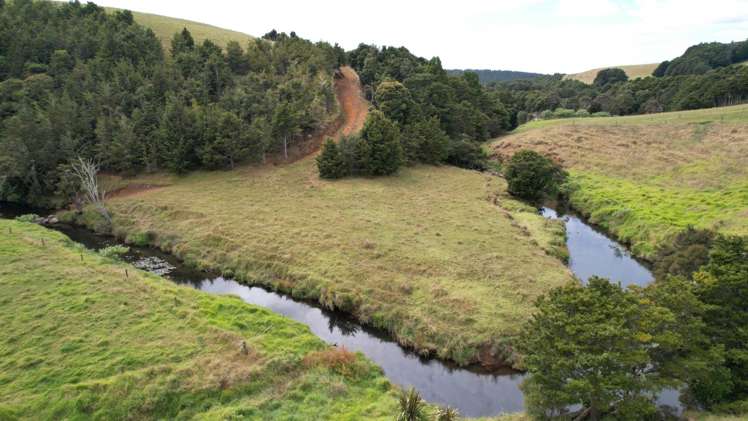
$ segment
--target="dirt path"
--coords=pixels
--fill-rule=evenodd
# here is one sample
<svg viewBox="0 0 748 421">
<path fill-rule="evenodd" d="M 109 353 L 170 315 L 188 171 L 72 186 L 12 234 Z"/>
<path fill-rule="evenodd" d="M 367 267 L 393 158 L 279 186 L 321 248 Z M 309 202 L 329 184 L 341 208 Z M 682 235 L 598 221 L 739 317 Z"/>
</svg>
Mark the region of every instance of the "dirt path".
<svg viewBox="0 0 748 421">
<path fill-rule="evenodd" d="M 344 78 L 336 79 L 335 83 L 336 95 L 341 106 L 341 110 L 344 116 L 345 120 L 336 137 L 338 138 L 342 135 L 349 135 L 361 130 L 368 114 L 368 102 L 363 98 L 361 85 L 359 77 L 355 71 L 350 66 L 343 66 L 340 71 Z"/>
<path fill-rule="evenodd" d="M 349 66 L 342 66 L 334 80 L 334 89 L 340 108 L 340 114 L 337 119 L 308 138 L 289 147 L 287 160 L 280 154 L 267 157 L 266 165 L 283 165 L 292 163 L 317 154 L 326 138 L 330 137 L 338 141 L 341 137 L 353 134 L 361 130 L 368 114 L 369 104 L 364 98 L 360 80 L 355 70 Z M 147 184 L 131 184 L 106 194 L 106 199 L 118 198 L 136 195 L 149 190 L 165 187 L 165 185 Z"/>
</svg>

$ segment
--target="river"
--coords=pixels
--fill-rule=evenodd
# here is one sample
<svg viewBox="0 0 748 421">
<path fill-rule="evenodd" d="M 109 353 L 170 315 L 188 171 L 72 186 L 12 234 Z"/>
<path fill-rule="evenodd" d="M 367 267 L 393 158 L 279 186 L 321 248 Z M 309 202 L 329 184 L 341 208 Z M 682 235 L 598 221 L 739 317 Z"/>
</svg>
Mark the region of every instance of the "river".
<svg viewBox="0 0 748 421">
<path fill-rule="evenodd" d="M 428 402 L 455 407 L 464 417 L 490 416 L 524 410 L 524 397 L 519 387 L 525 374 L 511 370 L 487 372 L 479 368 L 461 367 L 435 359 L 425 359 L 401 347 L 384 332 L 362 326 L 346 315 L 321 309 L 312 303 L 308 303 L 255 286 L 248 286 L 212 273 L 193 270 L 170 255 L 153 248 L 132 246 L 124 258 L 136 266 L 159 274 L 173 281 L 213 294 L 234 294 L 249 303 L 265 307 L 308 326 L 312 332 L 326 342 L 361 352 L 378 365 L 392 383 L 405 387 L 414 386 Z M 631 257 L 624 247 L 599 232 L 576 216 L 564 216 L 567 232 L 567 245 L 570 255 L 569 265 L 574 274 L 583 282 L 593 275 L 603 276 L 622 283 L 645 284 L 653 279 L 648 269 Z M 112 237 L 101 236 L 83 228 L 60 224 L 54 228 L 87 247 L 95 250 L 117 243 Z M 0 202 L 0 217 L 14 217 L 29 210 Z M 664 391 L 658 400 L 663 405 L 678 407 L 677 391 Z M 547 218 L 559 218 L 558 213 L 545 207 L 541 213 Z"/>
</svg>

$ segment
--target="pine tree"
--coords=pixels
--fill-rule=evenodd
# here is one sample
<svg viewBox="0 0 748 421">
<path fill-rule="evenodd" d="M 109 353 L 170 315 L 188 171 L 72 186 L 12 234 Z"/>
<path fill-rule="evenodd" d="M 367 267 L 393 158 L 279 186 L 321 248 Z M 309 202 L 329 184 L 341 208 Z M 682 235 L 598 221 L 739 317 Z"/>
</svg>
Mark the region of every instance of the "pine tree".
<svg viewBox="0 0 748 421">
<path fill-rule="evenodd" d="M 331 179 L 335 179 L 343 177 L 347 175 L 346 166 L 336 144 L 332 139 L 328 138 L 325 142 L 321 154 L 316 159 L 319 172 L 321 178 Z"/>
<path fill-rule="evenodd" d="M 396 124 L 390 120 L 380 111 L 374 111 L 369 114 L 361 134 L 370 147 L 369 172 L 372 175 L 389 175 L 395 173 L 399 168 L 403 161 L 403 151 L 400 142 L 400 133 Z"/>
</svg>

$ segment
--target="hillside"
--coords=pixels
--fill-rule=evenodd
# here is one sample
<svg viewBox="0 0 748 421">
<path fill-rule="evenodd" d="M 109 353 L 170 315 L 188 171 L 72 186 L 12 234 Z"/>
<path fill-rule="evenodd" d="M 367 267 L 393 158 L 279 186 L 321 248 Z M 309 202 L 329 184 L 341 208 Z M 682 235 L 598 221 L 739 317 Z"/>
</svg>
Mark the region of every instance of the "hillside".
<svg viewBox="0 0 748 421">
<path fill-rule="evenodd" d="M 634 253 L 650 258 L 656 247 L 672 235 L 690 225 L 703 228 L 712 228 L 725 233 L 748 234 L 748 105 L 730 107 L 650 115 L 592 119 L 549 120 L 529 123 L 513 134 L 496 140 L 490 145 L 496 157 L 505 158 L 518 149 L 530 148 L 552 156 L 570 171 L 572 182 L 578 187 L 571 195 L 572 206 L 590 216 L 591 221 L 602 226 L 633 245 Z"/>
<path fill-rule="evenodd" d="M 648 64 L 631 65 L 615 66 L 609 66 L 592 69 L 578 73 L 564 75 L 564 79 L 577 80 L 588 84 L 592 84 L 599 71 L 608 68 L 620 68 L 626 73 L 629 79 L 642 78 L 652 75 L 653 71 L 658 67 L 659 63 L 652 63 Z"/>
<path fill-rule="evenodd" d="M 359 355 L 351 355 L 323 343 L 302 325 L 234 297 L 209 295 L 171 282 L 81 248 L 61 234 L 32 224 L 0 219 L 0 286 L 3 290 L 0 318 L 3 335 L 0 368 L 0 419 L 290 419 L 391 419 L 397 408 L 395 393 L 379 369 Z M 247 355 L 239 351 L 242 340 L 248 344 Z"/>
<path fill-rule="evenodd" d="M 171 47 L 171 40 L 175 33 L 181 32 L 183 28 L 187 28 L 194 38 L 196 42 L 201 43 L 204 39 L 209 39 L 224 48 L 229 41 L 237 41 L 243 48 L 253 37 L 243 33 L 188 20 L 140 12 L 132 11 L 133 17 L 137 23 L 151 29 L 162 43 L 165 52 L 169 52 Z M 109 8 L 105 8 L 109 13 L 121 9 Z"/>
<path fill-rule="evenodd" d="M 458 76 L 467 71 L 478 74 L 480 82 L 485 85 L 490 83 L 523 79 L 529 79 L 543 76 L 542 74 L 529 72 L 501 70 L 478 69 L 452 69 L 446 71 L 453 76 Z"/>
</svg>

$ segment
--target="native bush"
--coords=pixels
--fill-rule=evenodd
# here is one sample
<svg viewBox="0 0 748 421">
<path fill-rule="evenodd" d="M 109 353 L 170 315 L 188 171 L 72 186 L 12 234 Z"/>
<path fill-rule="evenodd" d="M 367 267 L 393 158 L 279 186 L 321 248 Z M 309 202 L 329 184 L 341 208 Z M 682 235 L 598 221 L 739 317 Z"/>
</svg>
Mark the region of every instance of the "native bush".
<svg viewBox="0 0 748 421">
<path fill-rule="evenodd" d="M 532 150 L 521 150 L 514 154 L 508 163 L 504 174 L 508 184 L 508 191 L 513 195 L 526 200 L 537 201 L 547 197 L 551 197 L 557 194 L 560 187 L 566 180 L 566 172 L 548 158 Z"/>
</svg>

